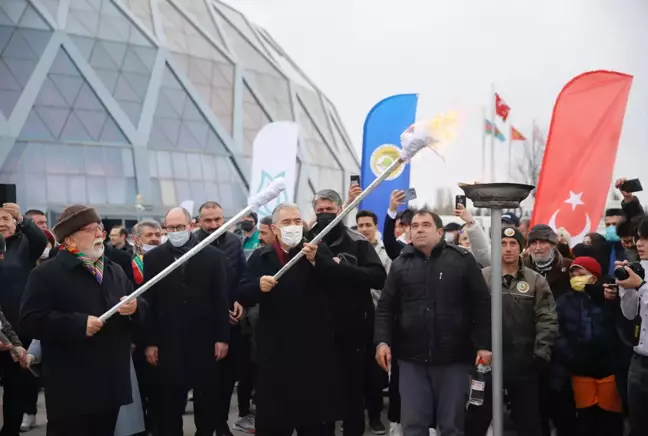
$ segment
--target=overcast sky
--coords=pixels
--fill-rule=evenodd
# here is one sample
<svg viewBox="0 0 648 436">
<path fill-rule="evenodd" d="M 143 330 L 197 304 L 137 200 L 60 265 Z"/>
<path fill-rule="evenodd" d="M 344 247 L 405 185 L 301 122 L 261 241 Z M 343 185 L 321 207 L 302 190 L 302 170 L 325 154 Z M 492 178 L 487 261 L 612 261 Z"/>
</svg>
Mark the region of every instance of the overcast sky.
<svg viewBox="0 0 648 436">
<path fill-rule="evenodd" d="M 635 75 L 615 169 L 615 176 L 642 177 L 641 164 L 648 160 L 648 0 L 542 0 L 459 0 L 453 1 L 413 0 L 226 0 L 266 29 L 337 107 L 359 155 L 362 147 L 362 126 L 368 111 L 381 99 L 393 94 L 414 92 L 421 94 L 420 119 L 455 108 L 463 118 L 457 142 L 446 153 L 445 163 L 431 153 L 414 164 L 411 183 L 425 200 L 433 201 L 434 185 L 456 186 L 455 182 L 481 179 L 481 108 L 488 104 L 491 83 L 512 108 L 510 122 L 530 137 L 533 118 L 547 132 L 554 101 L 563 86 L 576 75 L 592 69 L 609 69 Z M 497 149 L 498 179 L 506 179 L 508 145 L 503 143 Z"/>
</svg>

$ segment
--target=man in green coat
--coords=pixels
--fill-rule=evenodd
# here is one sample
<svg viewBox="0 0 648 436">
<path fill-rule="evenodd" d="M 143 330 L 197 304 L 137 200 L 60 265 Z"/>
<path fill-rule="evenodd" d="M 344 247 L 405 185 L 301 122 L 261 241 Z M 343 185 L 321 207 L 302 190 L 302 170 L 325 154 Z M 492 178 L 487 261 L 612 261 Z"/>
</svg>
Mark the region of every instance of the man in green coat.
<svg viewBox="0 0 648 436">
<path fill-rule="evenodd" d="M 504 386 L 508 393 L 518 434 L 528 436 L 542 436 L 539 403 L 539 377 L 546 372 L 551 356 L 551 350 L 558 332 L 558 325 L 555 301 L 547 281 L 544 277 L 531 269 L 523 266 L 520 256 L 524 239 L 520 231 L 512 227 L 504 227 L 502 231 L 502 266 L 503 320 Z M 467 415 L 466 436 L 486 433 L 491 417 L 490 396 L 486 393 L 484 407 L 479 408 L 471 407 Z M 483 274 L 486 281 L 490 286 L 492 272 L 491 267 L 483 268 Z"/>
</svg>

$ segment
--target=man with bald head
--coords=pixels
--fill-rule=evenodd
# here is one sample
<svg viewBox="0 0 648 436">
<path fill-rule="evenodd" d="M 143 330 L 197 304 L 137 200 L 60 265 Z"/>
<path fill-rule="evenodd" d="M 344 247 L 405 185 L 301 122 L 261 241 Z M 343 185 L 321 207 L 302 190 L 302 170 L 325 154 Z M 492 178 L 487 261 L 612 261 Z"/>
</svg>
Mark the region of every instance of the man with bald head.
<svg viewBox="0 0 648 436">
<path fill-rule="evenodd" d="M 150 289 L 144 296 L 149 305 L 147 314 L 146 357 L 149 364 L 158 367 L 160 388 L 160 409 L 159 436 L 181 436 L 183 432 L 183 415 L 188 391 L 193 389 L 194 399 L 194 419 L 196 427 L 196 435 L 213 435 L 216 429 L 215 417 L 212 409 L 217 400 L 218 382 L 217 362 L 227 356 L 229 337 L 229 309 L 226 276 L 226 257 L 220 250 L 208 245 L 201 251 Z M 176 208 L 169 211 L 164 220 L 168 238 L 166 242 L 144 256 L 144 283 L 150 280 L 194 247 L 198 242 L 192 231 L 190 213 L 182 208 Z"/>
</svg>

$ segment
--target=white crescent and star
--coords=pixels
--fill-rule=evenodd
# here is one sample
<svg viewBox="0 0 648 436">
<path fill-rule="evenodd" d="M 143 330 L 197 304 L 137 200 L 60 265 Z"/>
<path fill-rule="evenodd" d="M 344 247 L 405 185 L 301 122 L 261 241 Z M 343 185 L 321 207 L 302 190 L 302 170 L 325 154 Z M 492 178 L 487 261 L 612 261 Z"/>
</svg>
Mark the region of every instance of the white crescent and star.
<svg viewBox="0 0 648 436">
<path fill-rule="evenodd" d="M 573 212 L 580 205 L 586 205 L 582 200 L 583 193 L 575 193 L 570 190 L 568 199 L 563 202 L 566 204 L 571 204 Z M 585 225 L 583 229 L 578 235 L 572 236 L 572 244 L 578 243 L 582 241 L 586 235 L 590 232 L 591 226 L 591 220 L 588 213 L 586 211 L 586 221 Z M 555 222 L 560 209 L 557 209 L 551 217 L 549 221 L 548 225 L 556 231 L 558 230 Z"/>
</svg>

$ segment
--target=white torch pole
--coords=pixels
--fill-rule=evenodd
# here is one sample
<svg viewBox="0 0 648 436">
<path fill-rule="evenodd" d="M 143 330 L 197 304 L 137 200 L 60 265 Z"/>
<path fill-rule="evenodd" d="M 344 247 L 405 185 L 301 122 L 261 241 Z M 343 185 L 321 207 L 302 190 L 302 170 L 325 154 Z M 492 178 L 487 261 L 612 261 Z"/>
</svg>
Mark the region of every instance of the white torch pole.
<svg viewBox="0 0 648 436">
<path fill-rule="evenodd" d="M 413 131 L 404 133 L 402 141 L 402 147 L 400 157 L 396 160 L 386 169 L 355 199 L 327 226 L 309 243 L 313 244 L 317 244 L 334 228 L 365 198 L 372 193 L 374 189 L 378 186 L 385 180 L 401 165 L 407 164 L 416 153 L 422 149 L 439 141 L 431 137 L 429 132 L 418 132 L 413 129 Z M 273 278 L 278 280 L 294 265 L 304 256 L 303 252 L 299 252 L 276 273 Z"/>
<path fill-rule="evenodd" d="M 109 318 L 118 312 L 119 308 L 146 292 L 176 269 L 186 262 L 203 249 L 217 239 L 242 219 L 277 197 L 281 192 L 285 190 L 285 185 L 283 179 L 275 179 L 264 191 L 250 199 L 246 208 L 241 211 L 202 241 L 134 292 L 99 317 L 102 322 L 106 322 Z"/>
</svg>

